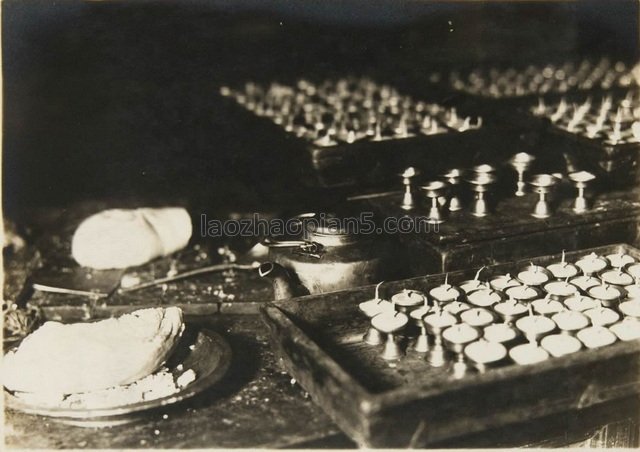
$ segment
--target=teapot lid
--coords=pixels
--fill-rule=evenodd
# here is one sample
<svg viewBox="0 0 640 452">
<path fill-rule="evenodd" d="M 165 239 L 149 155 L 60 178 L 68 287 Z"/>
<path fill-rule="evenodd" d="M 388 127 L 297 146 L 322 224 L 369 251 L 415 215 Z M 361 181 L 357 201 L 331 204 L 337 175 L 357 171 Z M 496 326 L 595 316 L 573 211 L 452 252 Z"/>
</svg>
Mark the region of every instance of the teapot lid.
<svg viewBox="0 0 640 452">
<path fill-rule="evenodd" d="M 325 246 L 337 246 L 352 243 L 358 240 L 358 234 L 360 231 L 360 223 L 357 217 L 341 217 L 334 214 L 326 214 L 322 213 L 311 216 L 305 216 L 303 221 L 305 237 L 311 241 L 317 242 Z"/>
</svg>

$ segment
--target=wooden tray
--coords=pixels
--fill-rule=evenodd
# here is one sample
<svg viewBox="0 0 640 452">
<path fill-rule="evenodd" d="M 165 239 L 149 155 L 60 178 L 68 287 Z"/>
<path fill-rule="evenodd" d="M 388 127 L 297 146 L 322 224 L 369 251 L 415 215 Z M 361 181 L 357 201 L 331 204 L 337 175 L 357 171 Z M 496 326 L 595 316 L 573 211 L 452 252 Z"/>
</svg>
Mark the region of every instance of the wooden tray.
<svg viewBox="0 0 640 452">
<path fill-rule="evenodd" d="M 492 197 L 500 199 L 492 202 L 497 206 L 491 214 L 480 218 L 472 216 L 467 203 L 461 211 L 447 213 L 449 217 L 440 225 L 433 225 L 427 234 L 422 233 L 424 240 L 434 244 L 457 244 L 544 232 L 550 232 L 562 228 L 573 228 L 598 224 L 602 222 L 631 217 L 637 218 L 640 214 L 640 191 L 614 191 L 600 194 L 595 198 L 589 197 L 590 207 L 586 212 L 579 214 L 572 211 L 572 204 L 576 191 L 565 183 L 562 187 L 558 187 L 553 200 L 553 212 L 549 218 L 537 219 L 531 216 L 539 195 L 529 193 L 522 197 L 516 197 L 511 193 L 506 195 Z M 369 206 L 382 215 L 400 217 L 404 215 L 412 217 L 427 217 L 429 207 L 420 199 L 423 205 L 419 205 L 413 210 L 408 212 L 401 209 L 402 195 L 392 195 L 387 197 L 370 201 Z"/>
<path fill-rule="evenodd" d="M 441 172 L 454 165 L 462 159 L 472 162 L 479 149 L 490 155 L 496 146 L 504 144 L 504 137 L 498 136 L 484 124 L 482 128 L 459 132 L 452 129 L 444 133 L 429 136 L 419 135 L 401 139 L 387 139 L 380 141 L 363 140 L 350 144 L 341 143 L 333 146 L 323 147 L 287 132 L 268 118 L 258 116 L 247 110 L 230 97 L 224 104 L 226 113 L 235 128 L 242 129 L 242 133 L 249 131 L 255 138 L 256 153 L 268 153 L 274 167 L 282 164 L 295 169 L 295 175 L 301 184 L 308 188 L 333 189 L 347 189 L 351 187 L 381 187 L 398 180 L 397 174 L 409 166 L 421 166 Z"/>
<path fill-rule="evenodd" d="M 360 445 L 370 447 L 422 447 L 441 441 L 559 413 L 569 412 L 640 393 L 640 341 L 619 342 L 601 349 L 583 351 L 530 366 L 508 365 L 455 381 L 444 368 L 431 368 L 421 356 L 408 354 L 393 368 L 378 356 L 379 350 L 362 343 L 361 338 L 368 325 L 366 317 L 358 311 L 358 303 L 373 297 L 373 286 L 361 288 L 267 304 L 262 310 L 263 317 L 270 328 L 272 343 L 288 371 L 310 394 L 313 399 L 330 415 L 340 428 Z M 440 274 L 383 284 L 382 295 L 388 296 L 405 288 L 425 290 L 443 282 L 444 275 Z M 622 250 L 640 260 L 640 251 L 627 245 L 618 244 L 567 253 L 567 260 L 572 261 L 591 252 L 607 254 Z M 530 262 L 543 265 L 560 260 L 558 254 L 489 267 L 486 273 L 513 271 Z M 449 273 L 449 282 L 453 283 L 472 278 L 476 269 Z"/>
<path fill-rule="evenodd" d="M 547 150 L 546 152 L 566 154 L 573 165 L 592 172 L 598 176 L 599 184 L 609 187 L 623 188 L 636 186 L 640 176 L 638 172 L 638 157 L 640 153 L 640 143 L 632 143 L 611 144 L 600 138 L 591 139 L 581 134 L 569 132 L 553 123 L 547 118 L 535 116 L 530 110 L 536 103 L 537 99 L 530 99 L 515 106 L 513 115 L 523 127 L 532 130 L 537 130 L 541 137 L 538 146 Z M 583 102 L 588 96 L 597 98 L 608 95 L 618 99 L 623 98 L 632 88 L 622 88 L 618 87 L 610 90 L 596 90 L 588 92 L 577 92 L 562 97 L 569 102 Z M 560 100 L 560 96 L 544 96 L 545 102 L 552 103 Z"/>
<path fill-rule="evenodd" d="M 568 152 L 576 161 L 580 161 L 610 186 L 623 187 L 636 186 L 639 178 L 638 169 L 638 158 L 640 154 L 640 143 L 629 143 L 615 145 L 573 134 L 557 127 L 550 126 L 547 133 L 557 139 L 558 144 L 564 152 Z"/>
<path fill-rule="evenodd" d="M 528 256 L 550 253 L 560 249 L 582 249 L 618 242 L 635 244 L 638 238 L 638 224 L 640 216 L 640 194 L 639 190 L 623 191 L 613 191 L 589 198 L 593 204 L 587 212 L 580 214 L 573 213 L 571 204 L 576 190 L 565 183 L 557 189 L 554 214 L 546 219 L 536 219 L 530 216 L 538 196 L 531 193 L 519 198 L 512 195 L 514 183 L 508 180 L 510 193 L 494 196 L 499 199 L 494 213 L 484 218 L 478 218 L 471 215 L 466 207 L 460 211 L 451 213 L 445 222 L 436 226 L 428 233 L 397 234 L 397 238 L 406 254 L 413 275 L 458 270 L 471 267 L 508 262 Z M 369 200 L 360 208 L 364 211 L 371 210 L 381 217 L 426 216 L 429 210 L 423 205 L 408 213 L 400 208 L 402 194 L 395 194 Z"/>
</svg>

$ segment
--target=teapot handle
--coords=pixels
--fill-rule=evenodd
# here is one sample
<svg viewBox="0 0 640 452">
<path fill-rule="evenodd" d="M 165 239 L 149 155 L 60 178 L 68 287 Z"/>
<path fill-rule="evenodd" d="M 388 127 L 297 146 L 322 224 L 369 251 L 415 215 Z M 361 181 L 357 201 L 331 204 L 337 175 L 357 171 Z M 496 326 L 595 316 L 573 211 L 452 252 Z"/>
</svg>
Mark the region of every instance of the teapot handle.
<svg viewBox="0 0 640 452">
<path fill-rule="evenodd" d="M 266 246 L 272 248 L 297 248 L 294 252 L 298 254 L 308 255 L 308 256 L 320 258 L 323 246 L 319 243 L 307 240 L 277 240 L 267 236 L 261 243 Z M 305 218 L 312 218 L 318 215 L 314 212 L 306 212 L 294 216 L 290 219 L 302 223 Z"/>
<path fill-rule="evenodd" d="M 313 241 L 291 240 L 280 241 L 269 238 L 265 238 L 262 242 L 263 245 L 275 248 L 296 248 L 292 251 L 295 253 L 319 259 L 322 257 L 323 248 L 322 244 Z"/>
<path fill-rule="evenodd" d="M 267 236 L 261 243 L 266 246 L 274 248 L 278 248 L 297 247 L 306 245 L 312 242 L 308 242 L 301 240 L 275 240 Z"/>
</svg>

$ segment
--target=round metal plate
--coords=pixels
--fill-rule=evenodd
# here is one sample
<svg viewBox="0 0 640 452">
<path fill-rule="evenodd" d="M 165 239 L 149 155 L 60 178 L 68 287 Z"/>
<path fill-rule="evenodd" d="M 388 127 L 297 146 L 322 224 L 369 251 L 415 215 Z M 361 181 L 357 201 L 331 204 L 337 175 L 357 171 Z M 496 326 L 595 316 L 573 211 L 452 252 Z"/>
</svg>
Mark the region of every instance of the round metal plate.
<svg viewBox="0 0 640 452">
<path fill-rule="evenodd" d="M 130 422 L 137 418 L 133 414 L 174 404 L 194 396 L 206 390 L 219 381 L 228 369 L 231 359 L 231 350 L 227 342 L 219 334 L 207 329 L 191 329 L 188 324 L 185 332 L 177 347 L 165 365 L 170 371 L 174 371 L 179 364 L 184 370 L 191 369 L 196 373 L 196 379 L 192 382 L 172 395 L 152 400 L 144 401 L 132 404 L 111 406 L 97 409 L 73 409 L 34 405 L 27 403 L 5 389 L 5 398 L 6 406 L 12 409 L 26 413 L 50 417 L 57 421 L 75 425 L 92 427 L 99 426 L 110 426 Z"/>
</svg>

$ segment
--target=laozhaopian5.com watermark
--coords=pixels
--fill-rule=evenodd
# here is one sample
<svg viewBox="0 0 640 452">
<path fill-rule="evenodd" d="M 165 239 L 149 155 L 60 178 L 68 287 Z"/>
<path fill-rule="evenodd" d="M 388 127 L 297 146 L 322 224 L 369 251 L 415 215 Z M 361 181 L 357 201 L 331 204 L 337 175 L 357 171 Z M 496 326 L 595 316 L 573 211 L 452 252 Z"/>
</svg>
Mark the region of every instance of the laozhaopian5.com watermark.
<svg viewBox="0 0 640 452">
<path fill-rule="evenodd" d="M 375 219 L 373 212 L 361 212 L 357 216 L 345 217 L 337 217 L 322 213 L 310 215 L 303 215 L 287 219 L 275 218 L 266 218 L 255 212 L 249 217 L 229 219 L 212 218 L 204 213 L 200 215 L 200 233 L 202 237 L 263 237 L 286 236 L 304 236 L 310 231 L 316 231 L 321 229 L 330 233 L 339 233 L 359 235 L 401 234 L 422 233 L 439 233 L 439 224 L 433 224 L 427 216 L 405 216 L 395 217 L 391 216 Z"/>
</svg>

